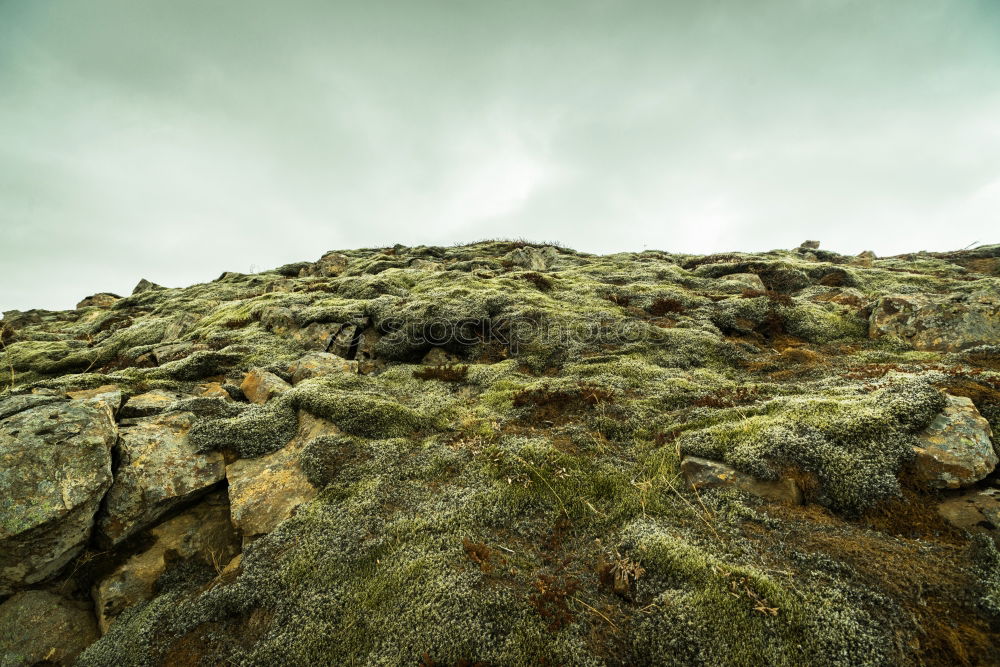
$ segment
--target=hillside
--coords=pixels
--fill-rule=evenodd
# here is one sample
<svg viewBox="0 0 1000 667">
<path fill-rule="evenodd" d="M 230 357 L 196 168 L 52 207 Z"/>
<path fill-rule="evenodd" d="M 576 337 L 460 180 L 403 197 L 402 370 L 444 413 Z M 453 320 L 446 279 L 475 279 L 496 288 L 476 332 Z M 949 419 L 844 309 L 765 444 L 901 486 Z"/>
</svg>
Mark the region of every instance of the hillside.
<svg viewBox="0 0 1000 667">
<path fill-rule="evenodd" d="M 456 247 L 401 247 L 331 252 L 319 259 L 252 274 L 226 272 L 213 282 L 174 290 L 142 280 L 132 295 L 96 294 L 69 311 L 9 311 L 0 326 L 0 664 L 167 665 L 224 664 L 913 665 L 1000 664 L 1000 472 L 1000 246 L 893 257 L 845 256 L 814 247 L 693 257 L 656 251 L 598 256 L 523 242 L 491 241 Z"/>
</svg>

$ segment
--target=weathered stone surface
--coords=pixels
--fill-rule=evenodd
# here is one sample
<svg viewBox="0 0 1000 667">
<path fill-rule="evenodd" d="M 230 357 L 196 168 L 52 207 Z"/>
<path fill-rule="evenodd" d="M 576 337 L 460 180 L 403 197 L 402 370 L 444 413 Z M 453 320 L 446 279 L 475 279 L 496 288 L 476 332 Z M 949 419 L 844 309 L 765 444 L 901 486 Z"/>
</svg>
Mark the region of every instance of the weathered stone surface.
<svg viewBox="0 0 1000 667">
<path fill-rule="evenodd" d="M 426 365 L 434 365 L 438 366 L 443 365 L 455 364 L 461 361 L 459 357 L 446 351 L 444 348 L 436 347 L 428 351 L 423 358 L 422 363 Z"/>
<path fill-rule="evenodd" d="M 127 400 L 120 412 L 121 418 L 133 418 L 146 417 L 162 413 L 173 403 L 181 398 L 180 394 L 163 390 L 154 390 L 134 396 Z"/>
<path fill-rule="evenodd" d="M 759 275 L 752 273 L 734 273 L 722 277 L 723 280 L 729 283 L 733 283 L 744 289 L 748 289 L 758 291 L 765 291 L 766 287 Z"/>
<path fill-rule="evenodd" d="M 76 309 L 89 307 L 108 308 L 122 298 L 120 296 L 110 293 L 98 293 L 87 297 L 82 300 L 76 305 Z"/>
<path fill-rule="evenodd" d="M 187 441 L 186 435 L 195 418 L 194 414 L 185 412 L 167 414 L 141 420 L 133 425 L 122 427 L 120 434 L 119 463 L 114 484 L 107 495 L 105 510 L 98 522 L 100 535 L 106 541 L 114 545 L 152 523 L 170 509 L 202 493 L 225 477 L 223 454 L 217 452 L 199 453 Z"/>
<path fill-rule="evenodd" d="M 558 256 L 558 250 L 552 246 L 546 246 L 540 249 L 530 246 L 516 249 L 507 254 L 504 259 L 513 265 L 522 267 L 529 270 L 536 271 L 541 271 L 547 269 L 555 260 Z"/>
<path fill-rule="evenodd" d="M 132 292 L 133 295 L 156 289 L 163 289 L 161 286 L 146 279 L 141 279 L 134 288 Z"/>
<path fill-rule="evenodd" d="M 196 385 L 194 392 L 198 396 L 204 397 L 221 398 L 225 400 L 232 400 L 232 398 L 220 382 L 208 382 L 202 384 Z"/>
<path fill-rule="evenodd" d="M 347 359 L 350 355 L 355 342 L 355 338 L 359 334 L 358 325 L 350 323 L 342 325 L 339 330 L 328 345 L 325 350 L 336 355 Z"/>
<path fill-rule="evenodd" d="M 342 373 L 358 373 L 358 362 L 350 361 L 330 353 L 317 352 L 308 354 L 297 360 L 290 365 L 288 371 L 292 377 L 292 383 L 295 384 L 312 377 Z"/>
<path fill-rule="evenodd" d="M 239 550 L 239 540 L 230 522 L 228 504 L 224 493 L 212 493 L 197 505 L 148 530 L 155 541 L 148 549 L 131 557 L 93 587 L 92 592 L 101 633 L 106 632 L 117 616 L 129 606 L 153 597 L 157 580 L 167 569 L 170 563 L 180 559 L 198 558 L 220 571 Z"/>
<path fill-rule="evenodd" d="M 280 450 L 258 458 L 238 460 L 226 467 L 233 524 L 240 530 L 245 539 L 271 532 L 301 504 L 315 497 L 318 490 L 310 484 L 299 464 L 303 450 L 309 441 L 321 435 L 331 435 L 340 432 L 334 424 L 300 411 L 299 416 L 299 427 L 296 437 Z"/>
<path fill-rule="evenodd" d="M 801 248 L 810 249 L 820 249 L 821 242 L 817 240 L 807 240 L 802 242 L 800 246 Z"/>
<path fill-rule="evenodd" d="M 958 528 L 974 533 L 983 533 L 988 535 L 1000 546 L 1000 488 L 988 488 L 977 490 L 946 500 L 939 505 L 938 512 L 946 521 Z"/>
<path fill-rule="evenodd" d="M 916 454 L 914 469 L 916 479 L 928 487 L 937 488 L 958 488 L 970 485 L 986 477 L 996 466 L 998 459 L 991 440 L 991 430 L 989 424 L 980 414 L 969 398 L 948 395 L 945 410 L 918 436 L 919 446 L 913 447 Z"/>
<path fill-rule="evenodd" d="M 37 394 L 33 393 L 11 396 L 0 401 L 0 420 L 5 419 L 15 414 L 40 406 L 63 402 L 64 400 L 61 396 L 50 394 Z"/>
<path fill-rule="evenodd" d="M 682 460 L 681 469 L 689 483 L 697 488 L 735 487 L 768 500 L 793 505 L 802 504 L 802 494 L 795 481 L 787 478 L 774 481 L 761 480 L 737 470 L 723 463 L 697 457 L 689 456 Z"/>
<path fill-rule="evenodd" d="M 90 536 L 95 515 L 106 490 L 112 483 L 111 452 L 118 435 L 110 408 L 103 402 L 70 401 L 36 407 L 17 413 L 0 422 L 0 579 L 0 596 L 18 587 L 41 581 L 54 574 L 80 552 Z"/>
<path fill-rule="evenodd" d="M 929 295 L 890 295 L 879 299 L 870 317 L 869 334 L 871 338 L 891 337 L 902 341 L 919 350 L 957 351 L 979 345 L 994 343 L 1000 339 L 1000 294 L 985 290 L 971 294 L 959 294 L 943 296 Z"/>
<path fill-rule="evenodd" d="M 261 404 L 265 403 L 272 397 L 292 389 L 289 384 L 276 375 L 260 368 L 253 368 L 246 375 L 241 385 L 241 389 L 248 400 L 254 403 Z"/>
<path fill-rule="evenodd" d="M 71 665 L 83 650 L 98 638 L 98 630 L 89 605 L 69 600 L 47 591 L 34 590 L 18 593 L 0 605 L 0 665 L 7 667 L 26 667 L 37 664 L 56 665 Z"/>
<path fill-rule="evenodd" d="M 114 414 L 117 414 L 122 405 L 123 395 L 121 390 L 117 385 L 109 384 L 92 389 L 67 392 L 67 395 L 70 399 L 90 402 L 103 403 L 107 404 Z"/>
<path fill-rule="evenodd" d="M 333 277 L 341 274 L 347 267 L 349 262 L 349 258 L 342 254 L 334 252 L 329 252 L 324 255 L 315 263 L 301 270 L 300 275 L 304 276 Z"/>
</svg>

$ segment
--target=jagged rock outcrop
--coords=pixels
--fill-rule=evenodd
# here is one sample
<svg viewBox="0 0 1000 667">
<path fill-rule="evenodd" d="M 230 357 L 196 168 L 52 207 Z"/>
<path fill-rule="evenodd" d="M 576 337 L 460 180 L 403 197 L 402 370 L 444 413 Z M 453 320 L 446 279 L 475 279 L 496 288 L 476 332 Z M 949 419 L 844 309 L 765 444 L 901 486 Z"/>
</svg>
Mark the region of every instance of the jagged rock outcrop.
<svg viewBox="0 0 1000 667">
<path fill-rule="evenodd" d="M 0 596 L 43 580 L 57 572 L 81 551 L 90 537 L 98 507 L 112 481 L 111 452 L 117 438 L 117 429 L 111 407 L 105 403 L 82 401 L 48 403 L 8 415 L 0 424 L 0 553 Z"/>
<path fill-rule="evenodd" d="M 996 344 L 1000 337 L 1000 295 L 994 290 L 985 290 L 968 294 L 940 296 L 925 294 L 890 295 L 878 299 L 871 316 L 870 333 L 871 338 L 892 338 L 902 341 L 918 350 L 933 350 L 956 351 L 987 344 Z"/>
<path fill-rule="evenodd" d="M 72 665 L 79 654 L 99 637 L 93 614 L 87 604 L 69 600 L 56 594 L 40 590 L 31 590 L 15 594 L 0 605 L 0 663 L 5 667 L 28 667 L 34 665 Z"/>
</svg>

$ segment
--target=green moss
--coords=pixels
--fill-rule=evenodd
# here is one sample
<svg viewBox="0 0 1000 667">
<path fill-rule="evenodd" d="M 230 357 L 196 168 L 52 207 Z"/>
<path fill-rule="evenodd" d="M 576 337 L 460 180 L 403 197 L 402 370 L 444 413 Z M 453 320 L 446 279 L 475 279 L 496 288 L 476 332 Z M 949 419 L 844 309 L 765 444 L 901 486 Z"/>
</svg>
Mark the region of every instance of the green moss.
<svg viewBox="0 0 1000 667">
<path fill-rule="evenodd" d="M 188 435 L 188 440 L 198 451 L 227 450 L 238 453 L 242 457 L 256 457 L 280 449 L 295 436 L 298 422 L 293 400 L 283 395 L 262 406 L 248 406 L 237 416 L 212 419 L 203 419 L 195 423 Z"/>
</svg>

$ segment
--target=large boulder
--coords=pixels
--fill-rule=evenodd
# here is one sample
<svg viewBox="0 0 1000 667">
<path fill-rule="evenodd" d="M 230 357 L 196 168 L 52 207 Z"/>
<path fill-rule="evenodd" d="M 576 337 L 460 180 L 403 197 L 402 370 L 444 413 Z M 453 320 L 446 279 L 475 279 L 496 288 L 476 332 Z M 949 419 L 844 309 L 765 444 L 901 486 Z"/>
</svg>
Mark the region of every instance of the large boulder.
<svg viewBox="0 0 1000 667">
<path fill-rule="evenodd" d="M 961 488 L 977 482 L 993 471 L 998 461 L 991 439 L 991 429 L 989 423 L 980 414 L 971 400 L 965 397 L 947 395 L 947 402 L 944 409 L 927 428 L 918 435 L 918 445 L 913 448 L 915 453 L 914 474 L 917 481 L 930 488 Z"/>
<path fill-rule="evenodd" d="M 737 470 L 721 462 L 687 455 L 681 462 L 681 469 L 688 483 L 697 489 L 704 488 L 733 487 L 763 498 L 770 501 L 793 505 L 800 505 L 803 499 L 801 491 L 795 481 L 790 478 L 783 478 L 773 481 L 762 480 Z"/>
<path fill-rule="evenodd" d="M 272 397 L 290 390 L 291 386 L 277 375 L 260 368 L 252 368 L 245 376 L 240 387 L 247 399 L 256 404 L 266 403 Z"/>
<path fill-rule="evenodd" d="M 81 551 L 91 535 L 95 515 L 105 494 L 112 482 L 112 450 L 117 438 L 117 430 L 110 405 L 100 401 L 67 401 L 32 407 L 7 417 L 0 424 L 0 580 L 0 595 L 5 595 L 20 587 L 44 580 L 57 572 Z"/>
<path fill-rule="evenodd" d="M 874 339 L 886 337 L 899 340 L 919 350 L 956 351 L 980 345 L 994 343 L 1000 339 L 1000 295 L 992 291 L 982 291 L 977 293 L 942 296 L 921 294 L 915 295 L 891 295 L 880 298 L 876 303 L 869 320 L 869 336 Z"/>
<path fill-rule="evenodd" d="M 332 435 L 340 432 L 334 424 L 300 411 L 297 436 L 280 450 L 258 458 L 237 460 L 226 468 L 233 523 L 241 532 L 245 540 L 271 532 L 301 504 L 317 496 L 317 490 L 308 480 L 300 465 L 303 451 L 310 440 L 323 435 Z"/>
<path fill-rule="evenodd" d="M 116 544 L 152 523 L 169 510 L 205 492 L 225 478 L 225 465 L 223 455 L 217 452 L 199 453 L 187 440 L 187 434 L 195 420 L 194 414 L 187 412 L 176 412 L 139 420 L 131 425 L 122 427 L 120 432 L 119 463 L 114 484 L 108 493 L 104 512 L 98 522 L 100 535 L 108 544 Z"/>
<path fill-rule="evenodd" d="M 149 530 L 153 543 L 146 549 L 132 556 L 94 586 L 91 592 L 101 632 L 105 633 L 118 615 L 126 608 L 154 596 L 157 581 L 170 565 L 180 560 L 195 558 L 219 571 L 239 552 L 239 540 L 230 522 L 228 506 L 224 492 L 217 492 L 209 495 L 199 504 Z"/>
<path fill-rule="evenodd" d="M 71 665 L 83 650 L 98 638 L 97 626 L 89 604 L 72 601 L 47 591 L 31 590 L 16 594 L 0 605 L 0 665 L 7 667 L 16 667 L 42 664 L 47 665 Z"/>
</svg>

